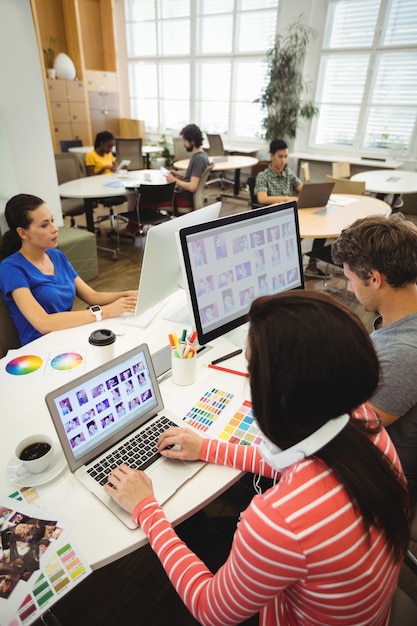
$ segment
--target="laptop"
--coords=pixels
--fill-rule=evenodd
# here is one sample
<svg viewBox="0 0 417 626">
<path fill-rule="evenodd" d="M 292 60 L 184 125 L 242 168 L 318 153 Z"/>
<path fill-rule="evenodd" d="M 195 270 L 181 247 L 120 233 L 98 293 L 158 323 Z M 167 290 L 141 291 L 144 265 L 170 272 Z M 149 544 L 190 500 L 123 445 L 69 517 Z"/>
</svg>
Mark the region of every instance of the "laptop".
<svg viewBox="0 0 417 626">
<path fill-rule="evenodd" d="M 188 480 L 204 466 L 203 462 L 186 462 L 158 456 L 156 445 L 159 434 L 171 425 L 184 426 L 183 421 L 164 407 L 148 346 L 143 344 L 48 393 L 45 398 L 49 411 L 70 470 L 76 478 L 111 510 L 128 528 L 137 528 L 129 514 L 108 496 L 103 487 L 111 470 L 110 463 L 115 466 L 125 463 L 130 466 L 140 468 L 138 457 L 147 455 L 145 472 L 151 477 L 155 496 L 162 505 Z M 145 435 L 150 437 L 150 445 L 145 444 Z"/>
<path fill-rule="evenodd" d="M 317 207 L 323 207 L 327 205 L 334 186 L 334 182 L 326 182 L 322 183 L 304 183 L 301 189 L 301 191 L 297 199 L 297 203 L 298 209 Z"/>
</svg>

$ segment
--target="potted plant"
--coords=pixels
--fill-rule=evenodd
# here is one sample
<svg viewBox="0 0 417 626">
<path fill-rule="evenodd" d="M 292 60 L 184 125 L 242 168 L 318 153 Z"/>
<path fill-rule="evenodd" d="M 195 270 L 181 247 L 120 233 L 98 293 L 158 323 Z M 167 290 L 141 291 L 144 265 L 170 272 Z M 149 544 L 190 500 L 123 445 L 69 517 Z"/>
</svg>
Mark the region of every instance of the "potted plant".
<svg viewBox="0 0 417 626">
<path fill-rule="evenodd" d="M 309 88 L 302 75 L 303 64 L 308 45 L 317 38 L 317 32 L 309 26 L 302 22 L 300 17 L 289 26 L 286 33 L 277 35 L 274 46 L 267 53 L 267 60 L 268 68 L 267 72 L 268 82 L 257 101 L 267 113 L 262 123 L 267 142 L 277 138 L 291 139 L 295 138 L 300 117 L 309 120 L 318 114 L 318 109 L 312 101 L 303 100 L 303 94 L 307 92 Z"/>
<path fill-rule="evenodd" d="M 167 167 L 171 167 L 174 161 L 174 155 L 171 153 L 170 146 L 168 143 L 167 138 L 165 134 L 161 134 L 161 138 L 158 142 L 158 145 L 162 147 L 161 154 L 161 158 L 165 159 L 165 166 Z"/>
<path fill-rule="evenodd" d="M 57 39 L 54 37 L 50 37 L 49 46 L 48 48 L 44 48 L 43 51 L 47 72 L 48 78 L 55 78 L 54 59 L 55 61 L 55 47 Z"/>
</svg>

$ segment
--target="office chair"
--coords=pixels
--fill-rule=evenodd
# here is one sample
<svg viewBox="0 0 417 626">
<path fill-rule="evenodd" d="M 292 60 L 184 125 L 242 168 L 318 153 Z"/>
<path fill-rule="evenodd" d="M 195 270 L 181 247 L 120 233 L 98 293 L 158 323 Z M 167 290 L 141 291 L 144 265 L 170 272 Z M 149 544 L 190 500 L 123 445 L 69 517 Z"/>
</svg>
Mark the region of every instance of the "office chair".
<svg viewBox="0 0 417 626">
<path fill-rule="evenodd" d="M 398 586 L 394 593 L 391 606 L 391 612 L 388 624 L 388 626 L 416 626 L 417 622 L 417 606 L 409 596 L 401 589 Z"/>
<path fill-rule="evenodd" d="M 76 154 L 68 152 L 64 152 L 55 154 L 55 161 L 58 183 L 62 184 L 66 182 L 84 177 L 81 162 L 79 158 Z M 84 199 L 66 198 L 61 198 L 62 213 L 64 218 L 70 217 L 70 223 L 71 227 L 77 227 L 75 216 L 85 215 Z"/>
<path fill-rule="evenodd" d="M 83 146 L 83 144 L 82 140 L 76 139 L 72 139 L 74 140 L 60 140 L 60 144 L 61 152 L 64 153 L 68 152 L 70 148 L 75 147 L 79 147 Z"/>
<path fill-rule="evenodd" d="M 301 170 L 303 181 L 303 183 L 307 183 L 310 182 L 310 176 L 309 163 L 307 162 L 301 164 Z"/>
<path fill-rule="evenodd" d="M 116 155 L 118 163 L 125 159 L 131 160 L 128 169 L 129 171 L 146 169 L 145 168 L 144 160 L 142 152 L 142 138 L 137 137 L 133 138 L 128 138 L 116 137 L 115 140 Z"/>
<path fill-rule="evenodd" d="M 365 191 L 365 181 L 355 181 L 349 180 L 342 178 L 335 178 L 326 174 L 326 180 L 335 183 L 333 188 L 332 193 L 343 194 L 364 195 Z"/>
<path fill-rule="evenodd" d="M 145 228 L 168 221 L 173 217 L 173 202 L 175 182 L 157 185 L 147 185 L 141 184 L 138 188 L 138 193 L 135 211 L 128 211 L 119 215 L 126 221 L 130 221 L 138 223 L 138 230 L 140 234 L 145 234 Z M 115 233 L 118 238 L 119 234 L 116 229 Z"/>
<path fill-rule="evenodd" d="M 174 157 L 175 161 L 186 159 L 190 159 L 190 155 L 185 148 L 183 144 L 183 140 L 182 137 L 173 137 L 173 143 Z"/>
<path fill-rule="evenodd" d="M 8 308 L 3 299 L 1 292 L 0 293 L 0 359 L 7 354 L 8 350 L 20 348 L 20 342 L 17 330 L 13 322 Z"/>
<path fill-rule="evenodd" d="M 340 179 L 341 178 L 349 179 L 351 175 L 351 171 L 350 164 L 349 162 L 333 162 L 332 165 L 332 177 Z"/>
<path fill-rule="evenodd" d="M 257 198 L 257 197 L 254 191 L 255 187 L 256 179 L 254 176 L 248 177 L 247 182 L 247 184 L 249 189 L 251 209 L 255 209 L 259 208 L 263 206 L 262 204 L 258 203 Z"/>
<path fill-rule="evenodd" d="M 226 155 L 221 136 L 220 134 L 212 134 L 206 133 L 207 139 L 209 143 L 208 155 L 216 161 L 216 157 L 223 157 L 227 158 Z M 220 172 L 220 176 L 217 178 L 209 180 L 207 184 L 212 184 L 219 183 L 222 190 L 224 189 L 224 184 L 234 184 L 234 181 L 225 177 L 224 172 Z"/>
<path fill-rule="evenodd" d="M 207 183 L 207 180 L 215 164 L 211 163 L 205 168 L 200 178 L 198 186 L 196 190 L 193 195 L 193 208 L 177 207 L 175 200 L 175 195 L 174 193 L 173 212 L 176 217 L 185 213 L 188 213 L 193 210 L 197 210 L 203 207 L 207 200 L 208 199 L 203 197 L 204 188 Z"/>
</svg>

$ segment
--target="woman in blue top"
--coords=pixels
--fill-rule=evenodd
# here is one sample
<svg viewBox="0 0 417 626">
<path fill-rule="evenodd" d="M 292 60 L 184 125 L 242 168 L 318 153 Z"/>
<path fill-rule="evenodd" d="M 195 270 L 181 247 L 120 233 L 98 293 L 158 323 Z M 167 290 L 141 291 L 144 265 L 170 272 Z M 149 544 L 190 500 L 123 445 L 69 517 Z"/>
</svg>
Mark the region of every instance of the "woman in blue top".
<svg viewBox="0 0 417 626">
<path fill-rule="evenodd" d="M 54 223 L 53 215 L 43 200 L 33 195 L 20 194 L 7 201 L 5 215 L 10 230 L 3 237 L 0 247 L 0 258 L 4 259 L 0 264 L 0 288 L 23 345 L 49 332 L 79 326 L 106 318 L 115 317 L 124 312 L 134 312 L 138 291 L 109 292 L 96 292 L 78 276 L 65 255 L 57 249 L 58 241 L 58 228 Z M 75 294 L 91 307 L 81 311 L 72 311 Z"/>
</svg>

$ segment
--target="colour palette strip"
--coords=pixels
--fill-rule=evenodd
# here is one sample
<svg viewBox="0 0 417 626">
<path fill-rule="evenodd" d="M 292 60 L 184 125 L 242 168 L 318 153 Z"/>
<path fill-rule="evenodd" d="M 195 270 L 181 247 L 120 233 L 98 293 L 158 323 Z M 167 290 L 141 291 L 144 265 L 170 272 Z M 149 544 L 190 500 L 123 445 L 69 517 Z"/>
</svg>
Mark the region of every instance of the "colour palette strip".
<svg viewBox="0 0 417 626">
<path fill-rule="evenodd" d="M 17 617 L 11 622 L 10 626 L 28 625 L 36 619 L 47 609 L 49 605 L 57 601 L 62 595 L 66 593 L 83 578 L 91 572 L 91 570 L 88 565 L 84 564 L 72 545 L 67 542 L 57 550 L 42 573 L 37 579 L 30 594 L 26 596 L 24 601 L 19 608 Z"/>
<path fill-rule="evenodd" d="M 253 414 L 251 401 L 245 400 L 237 411 L 229 421 L 222 432 L 217 436 L 220 440 L 242 445 L 258 445 L 262 440 L 261 431 L 257 425 Z"/>
<path fill-rule="evenodd" d="M 215 388 L 206 391 L 190 410 L 183 419 L 185 421 L 195 428 L 201 431 L 207 431 L 220 416 L 233 398 L 233 394 Z"/>
</svg>

